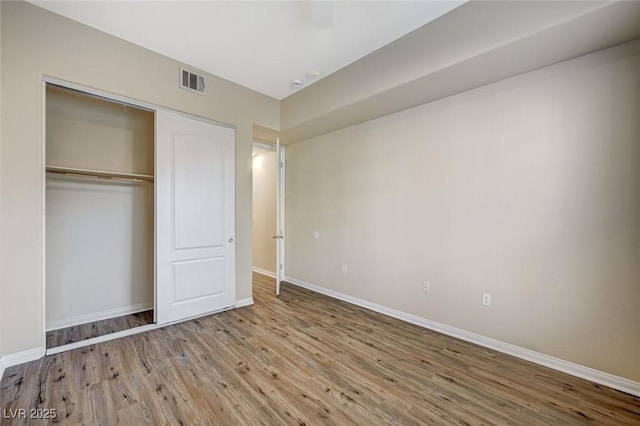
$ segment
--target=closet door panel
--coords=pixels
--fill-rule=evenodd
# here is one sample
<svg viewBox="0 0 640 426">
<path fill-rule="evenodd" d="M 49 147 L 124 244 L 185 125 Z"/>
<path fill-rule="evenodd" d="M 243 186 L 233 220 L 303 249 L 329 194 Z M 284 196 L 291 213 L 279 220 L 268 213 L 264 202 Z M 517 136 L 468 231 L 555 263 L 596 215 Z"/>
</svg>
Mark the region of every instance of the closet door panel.
<svg viewBox="0 0 640 426">
<path fill-rule="evenodd" d="M 156 319 L 159 324 L 196 316 L 230 307 L 235 304 L 235 184 L 234 155 L 235 133 L 232 129 L 163 112 L 156 112 L 156 121 Z"/>
<path fill-rule="evenodd" d="M 174 233 L 175 248 L 179 249 L 203 247 L 224 247 L 225 226 L 224 228 L 224 182 L 225 178 L 224 155 L 224 146 L 220 143 L 214 143 L 209 139 L 197 136 L 176 134 L 172 141 L 174 153 L 174 178 L 173 185 L 175 218 Z"/>
<path fill-rule="evenodd" d="M 176 292 L 175 297 L 175 302 L 184 302 L 197 298 L 220 294 L 224 291 L 224 284 L 225 266 L 223 257 L 183 261 L 173 263 L 174 269 L 174 279 L 176 284 L 175 288 Z"/>
</svg>

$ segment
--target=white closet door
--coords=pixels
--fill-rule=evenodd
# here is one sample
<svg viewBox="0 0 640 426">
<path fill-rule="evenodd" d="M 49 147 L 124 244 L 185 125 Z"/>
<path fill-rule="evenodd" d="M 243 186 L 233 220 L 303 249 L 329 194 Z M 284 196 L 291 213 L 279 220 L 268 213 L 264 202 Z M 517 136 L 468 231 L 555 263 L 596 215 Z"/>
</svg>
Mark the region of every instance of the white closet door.
<svg viewBox="0 0 640 426">
<path fill-rule="evenodd" d="M 169 113 L 157 111 L 156 119 L 156 322 L 163 323 L 180 320 L 233 306 L 235 302 L 235 159 L 235 130 Z"/>
</svg>

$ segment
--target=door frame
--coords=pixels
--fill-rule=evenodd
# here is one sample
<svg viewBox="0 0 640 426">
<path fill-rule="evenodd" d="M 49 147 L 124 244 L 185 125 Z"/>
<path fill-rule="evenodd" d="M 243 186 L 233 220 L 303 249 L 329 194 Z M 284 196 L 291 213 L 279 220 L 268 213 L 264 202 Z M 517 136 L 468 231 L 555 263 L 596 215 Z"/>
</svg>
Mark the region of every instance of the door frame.
<svg viewBox="0 0 640 426">
<path fill-rule="evenodd" d="M 155 312 L 157 304 L 156 247 L 157 243 L 154 223 L 154 255 L 153 288 L 154 324 L 147 325 L 78 342 L 49 349 L 46 348 L 46 304 L 47 300 L 46 271 L 47 264 L 46 251 L 46 184 L 47 180 L 46 167 L 46 93 L 47 85 L 54 85 L 110 101 L 153 112 L 160 111 L 175 114 L 214 125 L 235 129 L 237 137 L 237 126 L 196 115 L 187 113 L 119 95 L 43 74 L 41 78 L 41 123 L 42 127 L 41 138 L 41 167 L 42 213 L 41 217 L 42 235 L 42 268 L 41 287 L 42 303 L 41 307 L 42 317 L 42 340 L 41 346 L 44 350 L 43 355 L 54 354 L 122 337 L 139 333 L 192 319 L 192 318 L 161 324 L 156 323 Z M 157 190 L 154 178 L 154 202 Z M 154 139 L 154 159 L 156 148 Z M 156 208 L 154 204 L 154 222 Z M 211 311 L 202 315 L 211 315 Z"/>
<path fill-rule="evenodd" d="M 286 201 L 285 193 L 286 185 L 285 173 L 286 167 L 286 146 L 280 145 L 280 157 L 279 162 L 281 165 L 280 180 L 279 185 L 276 181 L 276 186 L 277 198 L 279 195 L 280 213 L 279 222 L 277 219 L 276 228 L 276 235 L 279 227 L 285 237 L 286 227 L 285 213 Z M 280 260 L 281 270 L 281 274 L 283 281 L 286 274 L 286 238 L 284 238 L 282 244 L 283 246 Z M 254 141 L 252 147 L 270 151 L 272 152 L 276 152 L 276 145 L 268 144 L 267 143 Z M 276 259 L 275 271 L 272 277 L 277 280 L 278 268 L 278 259 Z M 253 172 L 253 162 L 252 164 L 252 174 Z M 265 274 L 261 272 L 256 271 L 256 272 Z M 253 185 L 252 187 L 252 194 L 253 192 Z M 252 235 L 252 242 L 253 240 L 253 233 Z"/>
</svg>

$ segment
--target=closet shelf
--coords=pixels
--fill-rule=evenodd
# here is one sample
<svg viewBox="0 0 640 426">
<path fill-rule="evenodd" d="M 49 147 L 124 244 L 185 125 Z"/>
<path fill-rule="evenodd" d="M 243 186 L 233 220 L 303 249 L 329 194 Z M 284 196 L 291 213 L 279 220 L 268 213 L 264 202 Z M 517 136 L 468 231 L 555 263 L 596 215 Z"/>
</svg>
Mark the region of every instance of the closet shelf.
<svg viewBox="0 0 640 426">
<path fill-rule="evenodd" d="M 102 179 L 118 180 L 122 181 L 139 182 L 153 182 L 154 178 L 152 175 L 124 173 L 75 168 L 71 168 L 55 166 L 46 166 L 46 172 L 48 173 L 61 174 L 73 176 L 90 177 Z"/>
</svg>

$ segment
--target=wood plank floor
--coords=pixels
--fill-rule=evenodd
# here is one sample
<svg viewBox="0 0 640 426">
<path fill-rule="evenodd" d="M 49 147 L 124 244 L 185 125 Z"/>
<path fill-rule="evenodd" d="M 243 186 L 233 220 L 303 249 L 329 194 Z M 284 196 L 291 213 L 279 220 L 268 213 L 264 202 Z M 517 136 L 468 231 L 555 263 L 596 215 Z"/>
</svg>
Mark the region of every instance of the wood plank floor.
<svg viewBox="0 0 640 426">
<path fill-rule="evenodd" d="M 144 325 L 153 324 L 153 310 L 93 322 L 51 331 L 46 333 L 46 340 L 47 348 L 52 348 L 68 344 L 77 342 L 91 338 L 126 330 Z"/>
<path fill-rule="evenodd" d="M 573 425 L 578 424 L 640 425 L 640 399 L 598 385 L 421 328 L 284 283 L 280 299 L 273 296 L 273 279 L 254 275 L 255 305 L 48 357 L 6 370 L 0 389 L 0 404 L 5 414 L 20 408 L 56 409 L 59 423 L 76 425 L 145 424 L 153 425 L 318 424 L 348 425 L 425 424 Z M 3 419 L 2 425 L 30 424 L 29 420 Z"/>
</svg>

